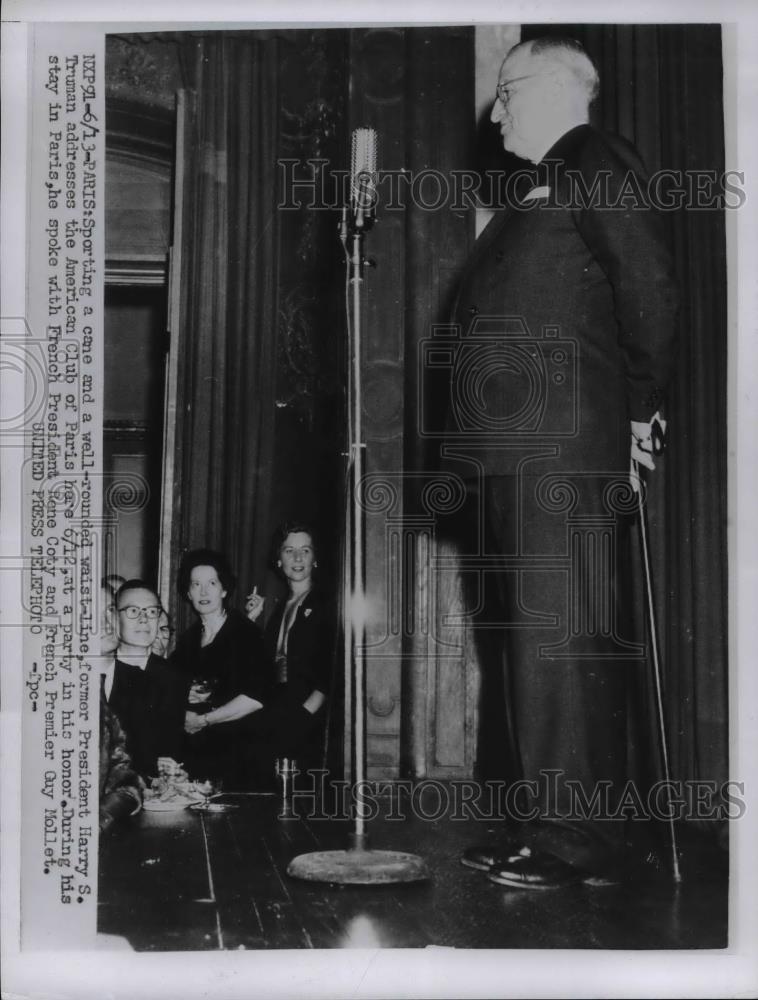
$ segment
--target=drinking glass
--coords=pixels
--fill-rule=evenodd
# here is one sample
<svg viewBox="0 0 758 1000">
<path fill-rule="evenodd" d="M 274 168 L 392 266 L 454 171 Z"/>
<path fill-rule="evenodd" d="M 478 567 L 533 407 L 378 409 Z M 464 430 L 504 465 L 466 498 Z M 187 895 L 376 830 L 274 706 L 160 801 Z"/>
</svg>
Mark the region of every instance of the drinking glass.
<svg viewBox="0 0 758 1000">
<path fill-rule="evenodd" d="M 197 811 L 209 812 L 218 810 L 216 804 L 211 804 L 211 799 L 221 793 L 222 787 L 221 780 L 209 778 L 200 782 L 196 782 L 197 791 L 203 796 L 203 802 L 196 804 L 193 808 Z"/>
</svg>

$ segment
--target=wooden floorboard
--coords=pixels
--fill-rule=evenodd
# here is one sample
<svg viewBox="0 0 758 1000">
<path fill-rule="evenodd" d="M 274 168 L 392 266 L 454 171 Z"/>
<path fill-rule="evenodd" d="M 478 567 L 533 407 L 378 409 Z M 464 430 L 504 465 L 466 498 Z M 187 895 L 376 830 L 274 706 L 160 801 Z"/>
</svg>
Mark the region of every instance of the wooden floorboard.
<svg viewBox="0 0 758 1000">
<path fill-rule="evenodd" d="M 497 828 L 473 821 L 378 820 L 366 823 L 370 848 L 414 852 L 426 861 L 430 877 L 427 882 L 389 886 L 340 886 L 297 880 L 286 874 L 289 861 L 299 853 L 348 848 L 351 823 L 334 819 L 279 820 L 273 795 L 240 800 L 240 807 L 221 815 L 144 816 L 105 842 L 101 852 L 100 931 L 125 936 L 137 950 L 286 949 L 365 947 L 545 948 L 628 949 L 722 948 L 726 946 L 728 872 L 723 855 L 702 838 L 682 841 L 683 884 L 675 886 L 665 864 L 649 864 L 633 883 L 609 888 L 578 887 L 539 893 L 505 889 L 459 863 L 462 850 Z M 205 857 L 206 842 L 211 876 L 209 885 Z"/>
<path fill-rule="evenodd" d="M 214 950 L 218 948 L 216 908 L 210 895 L 206 859 L 201 825 L 197 824 L 178 826 L 174 814 L 153 814 L 150 821 L 143 826 L 114 830 L 112 835 L 102 838 L 100 853 L 98 928 L 101 932 L 127 936 L 134 947 L 140 950 Z"/>
</svg>

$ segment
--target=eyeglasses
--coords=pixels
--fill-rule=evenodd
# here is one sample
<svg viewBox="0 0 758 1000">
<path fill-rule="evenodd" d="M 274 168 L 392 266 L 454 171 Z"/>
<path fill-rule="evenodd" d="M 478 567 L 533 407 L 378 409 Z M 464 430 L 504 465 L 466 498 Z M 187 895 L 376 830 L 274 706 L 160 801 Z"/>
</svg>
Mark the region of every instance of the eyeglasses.
<svg viewBox="0 0 758 1000">
<path fill-rule="evenodd" d="M 148 620 L 154 620 L 159 617 L 163 610 L 160 605 L 151 606 L 143 608 L 131 605 L 118 609 L 119 613 L 125 614 L 126 618 L 130 620 L 136 620 L 144 613 Z"/>
<path fill-rule="evenodd" d="M 505 105 L 510 97 L 509 90 L 514 84 L 525 80 L 544 75 L 540 73 L 533 73 L 502 82 L 497 84 L 496 89 L 496 97 Z"/>
</svg>

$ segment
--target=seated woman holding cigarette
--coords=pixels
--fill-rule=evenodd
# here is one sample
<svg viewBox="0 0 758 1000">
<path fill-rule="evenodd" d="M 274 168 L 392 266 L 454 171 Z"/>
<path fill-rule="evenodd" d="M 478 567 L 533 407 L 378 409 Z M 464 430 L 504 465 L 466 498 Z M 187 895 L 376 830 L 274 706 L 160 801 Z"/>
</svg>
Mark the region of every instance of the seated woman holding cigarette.
<svg viewBox="0 0 758 1000">
<path fill-rule="evenodd" d="M 258 752 L 272 763 L 277 758 L 295 758 L 299 770 L 318 765 L 321 737 L 325 723 L 327 694 L 330 684 L 333 649 L 333 632 L 330 616 L 314 585 L 313 574 L 317 561 L 313 533 L 307 524 L 293 522 L 282 525 L 275 534 L 273 548 L 276 566 L 288 584 L 288 596 L 275 607 L 265 627 L 264 636 L 268 651 L 275 664 L 275 685 L 261 725 L 262 742 Z M 248 617 L 255 622 L 263 613 L 265 598 L 258 594 L 256 587 L 245 603 Z"/>
<path fill-rule="evenodd" d="M 189 552 L 182 561 L 178 576 L 178 592 L 191 604 L 199 620 L 180 636 L 170 660 L 184 675 L 189 690 L 184 727 L 183 765 L 193 779 L 211 779 L 221 781 L 225 790 L 245 790 L 250 786 L 249 751 L 254 715 L 262 709 L 271 683 L 271 667 L 260 630 L 235 609 L 227 609 L 226 601 L 234 586 L 234 577 L 224 556 L 212 550 L 202 549 Z"/>
</svg>

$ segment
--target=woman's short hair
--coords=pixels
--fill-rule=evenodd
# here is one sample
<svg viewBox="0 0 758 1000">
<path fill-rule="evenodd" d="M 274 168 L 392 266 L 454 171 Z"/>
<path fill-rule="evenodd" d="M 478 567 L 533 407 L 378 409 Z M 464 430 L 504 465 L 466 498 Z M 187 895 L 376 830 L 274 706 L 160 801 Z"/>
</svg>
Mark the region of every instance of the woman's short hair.
<svg viewBox="0 0 758 1000">
<path fill-rule="evenodd" d="M 315 556 L 317 553 L 317 543 L 313 528 L 308 522 L 292 520 L 294 521 L 284 522 L 277 527 L 272 538 L 271 557 L 271 564 L 276 569 L 280 552 L 286 539 L 290 534 L 297 533 L 303 533 L 308 534 L 311 539 L 311 546 Z"/>
<path fill-rule="evenodd" d="M 181 598 L 188 599 L 192 570 L 199 566 L 209 566 L 214 568 L 223 589 L 227 591 L 227 597 L 232 591 L 236 583 L 236 578 L 225 556 L 221 553 L 212 549 L 202 548 L 189 551 L 183 556 L 177 576 L 177 588 Z"/>
</svg>

